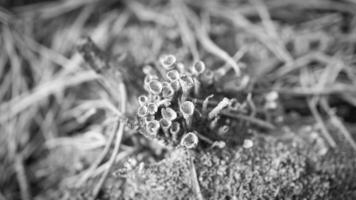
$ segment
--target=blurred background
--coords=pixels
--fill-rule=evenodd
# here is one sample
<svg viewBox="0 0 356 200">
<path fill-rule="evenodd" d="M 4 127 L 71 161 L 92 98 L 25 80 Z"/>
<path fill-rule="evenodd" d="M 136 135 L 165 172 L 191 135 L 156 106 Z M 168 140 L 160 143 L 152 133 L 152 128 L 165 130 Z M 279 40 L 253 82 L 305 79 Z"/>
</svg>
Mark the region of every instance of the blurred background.
<svg viewBox="0 0 356 200">
<path fill-rule="evenodd" d="M 111 152 L 113 147 L 107 144 L 111 141 L 116 121 L 134 117 L 137 105 L 135 98 L 144 91 L 142 86 L 144 75 L 142 69 L 145 65 L 156 62 L 160 55 L 168 53 L 187 63 L 203 59 L 208 68 L 221 76 L 218 81 L 220 89 L 234 94 L 239 92 L 252 93 L 257 106 L 264 108 L 269 94 L 275 104 L 263 119 L 276 126 L 287 125 L 293 126 L 315 125 L 328 145 L 337 148 L 340 144 L 335 134 L 341 136 L 351 147 L 356 149 L 354 139 L 356 132 L 356 0 L 348 0 L 191 0 L 125 0 L 0 0 L 0 199 L 67 199 L 71 191 L 65 188 L 89 180 L 88 170 L 92 164 L 98 162 L 90 172 L 90 176 L 98 176 L 106 170 L 110 155 L 101 152 Z M 76 47 L 83 36 L 89 36 L 100 49 L 105 58 L 121 73 L 127 92 L 125 99 L 114 99 L 126 102 L 126 114 L 122 112 L 98 82 L 100 78 L 84 61 Z M 151 144 L 131 129 L 125 128 L 117 160 L 124 160 L 134 155 L 149 163 L 161 159 L 162 152 L 153 152 Z M 247 82 L 232 75 L 236 67 L 240 69 Z M 96 161 L 102 155 L 102 161 Z"/>
</svg>

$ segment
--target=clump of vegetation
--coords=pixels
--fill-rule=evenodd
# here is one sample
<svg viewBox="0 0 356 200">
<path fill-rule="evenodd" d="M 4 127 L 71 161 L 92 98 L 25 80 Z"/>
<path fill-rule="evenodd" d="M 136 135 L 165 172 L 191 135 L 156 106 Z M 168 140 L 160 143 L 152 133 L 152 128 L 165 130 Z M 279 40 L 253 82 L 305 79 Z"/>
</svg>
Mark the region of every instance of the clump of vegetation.
<svg viewBox="0 0 356 200">
<path fill-rule="evenodd" d="M 216 138 L 227 141 L 232 139 L 220 131 L 232 119 L 224 118 L 223 124 L 220 120 L 225 113 L 233 111 L 243 114 L 254 112 L 250 103 L 240 104 L 236 99 L 231 100 L 223 96 L 224 94 L 205 82 L 203 73 L 195 73 L 196 68 L 206 69 L 204 63 L 200 61 L 187 68 L 181 63 L 177 62 L 175 57 L 171 55 L 161 57 L 158 67 L 145 66 L 144 71 L 146 75 L 144 83 L 144 88 L 149 94 L 138 96 L 139 106 L 137 113 L 140 131 L 150 139 L 157 139 L 168 145 L 175 147 L 165 159 L 157 163 L 146 166 L 142 163 L 121 175 L 127 180 L 124 186 L 124 199 L 258 199 L 262 198 L 271 199 L 279 198 L 302 199 L 341 199 L 352 196 L 355 178 L 352 172 L 356 161 L 353 156 L 355 155 L 349 146 L 327 152 L 325 143 L 320 141 L 320 136 L 313 139 L 310 135 L 299 134 L 290 140 L 272 138 L 255 135 L 247 139 L 247 131 L 254 129 L 246 125 L 239 127 L 235 126 L 232 133 L 237 137 L 236 129 L 246 135 L 241 146 L 235 144 L 228 147 L 220 144 Z M 277 109 L 276 100 L 278 96 L 275 91 L 265 95 L 264 110 Z M 208 93 L 220 94 L 223 99 L 209 107 L 213 96 Z M 197 146 L 199 140 L 206 142 L 205 148 L 190 149 Z M 337 156 L 341 158 L 343 167 L 339 169 Z M 349 176 L 341 181 L 334 175 Z M 211 124 L 220 125 L 216 130 Z M 208 83 L 212 83 L 216 79 L 212 78 Z M 171 131 L 181 127 L 178 132 Z M 173 86 L 176 80 L 178 87 Z M 305 134 L 312 134 L 311 130 Z"/>
<path fill-rule="evenodd" d="M 165 145 L 174 147 L 181 145 L 190 148 L 197 146 L 199 139 L 201 146 L 214 145 L 224 146 L 225 142 L 242 144 L 243 140 L 248 137 L 247 122 L 233 117 L 236 115 L 249 115 L 252 111 L 253 107 L 249 105 L 247 100 L 240 102 L 235 98 L 230 99 L 225 97 L 223 92 L 219 92 L 214 82 L 216 81 L 215 74 L 205 66 L 204 62 L 198 61 L 188 67 L 181 62 L 177 61 L 175 56 L 171 55 L 165 55 L 160 58 L 159 65 L 155 66 L 146 65 L 143 70 L 145 74 L 144 89 L 149 93 L 146 95 L 139 95 L 138 100 L 139 106 L 137 110 L 138 122 L 139 129 L 146 137 L 157 139 Z M 235 130 L 240 130 L 238 135 Z"/>
</svg>

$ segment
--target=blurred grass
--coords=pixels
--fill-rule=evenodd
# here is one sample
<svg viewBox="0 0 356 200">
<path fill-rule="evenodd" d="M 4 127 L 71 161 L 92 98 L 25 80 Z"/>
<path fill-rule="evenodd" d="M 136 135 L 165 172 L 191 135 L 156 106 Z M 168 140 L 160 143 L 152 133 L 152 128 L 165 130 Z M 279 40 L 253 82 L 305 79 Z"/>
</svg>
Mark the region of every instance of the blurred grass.
<svg viewBox="0 0 356 200">
<path fill-rule="evenodd" d="M 39 169 L 35 167 L 40 162 L 51 157 L 53 150 L 73 148 L 72 156 L 81 151 L 91 152 L 100 151 L 108 141 L 113 122 L 118 116 L 116 108 L 97 82 L 100 77 L 86 68 L 81 57 L 76 51 L 76 45 L 82 35 L 88 35 L 107 55 L 115 66 L 124 74 L 126 86 L 128 90 L 128 113 L 134 113 L 134 99 L 141 90 L 139 80 L 141 67 L 146 64 L 155 62 L 161 53 L 173 53 L 180 59 L 187 61 L 202 59 L 214 70 L 236 73 L 238 68 L 250 77 L 250 81 L 245 90 L 253 93 L 258 98 L 271 91 L 277 91 L 280 95 L 283 114 L 296 113 L 302 116 L 313 116 L 321 128 L 323 135 L 331 145 L 337 147 L 337 143 L 331 137 L 326 124 L 330 124 L 338 129 L 356 149 L 352 138 L 355 133 L 352 128 L 356 120 L 352 113 L 356 111 L 356 16 L 356 5 L 354 1 L 308 0 L 296 1 L 287 0 L 215 1 L 138 1 L 83 1 L 39 1 L 3 1 L 0 10 L 0 169 L 0 195 L 10 199 L 29 199 L 45 194 L 45 190 L 56 190 L 65 179 L 79 174 L 87 168 L 94 159 L 84 154 L 80 156 L 87 162 L 75 161 L 83 165 L 77 169 L 66 166 L 68 170 L 59 177 L 49 174 L 44 180 Z M 53 177 L 57 183 L 45 189 L 39 186 Z M 229 83 L 222 81 L 222 88 L 236 88 L 235 78 Z M 123 144 L 136 144 L 127 137 L 134 134 L 126 130 Z M 126 154 L 136 148 L 123 145 L 121 153 Z M 49 165 L 62 165 L 48 162 Z M 22 196 L 15 195 L 19 190 Z M 238 54 L 242 48 L 243 56 Z"/>
</svg>

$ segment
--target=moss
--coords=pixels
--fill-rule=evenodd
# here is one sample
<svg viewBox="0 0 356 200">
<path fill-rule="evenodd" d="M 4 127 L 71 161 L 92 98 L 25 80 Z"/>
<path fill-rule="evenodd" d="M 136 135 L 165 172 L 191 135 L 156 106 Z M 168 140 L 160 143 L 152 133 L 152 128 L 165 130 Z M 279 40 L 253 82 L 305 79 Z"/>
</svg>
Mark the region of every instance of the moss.
<svg viewBox="0 0 356 200">
<path fill-rule="evenodd" d="M 146 169 L 134 171 L 128 177 L 125 187 L 124 193 L 125 199 L 186 199 L 192 195 L 191 182 L 189 178 L 189 164 L 186 153 L 181 151 L 177 151 L 171 156 L 176 159 L 168 159 L 156 164 L 151 166 Z"/>
<path fill-rule="evenodd" d="M 193 156 L 201 191 L 204 199 L 330 199 L 352 199 L 356 197 L 356 176 L 354 172 L 356 162 L 354 153 L 347 153 L 347 151 L 339 150 L 330 151 L 323 155 L 318 152 L 313 143 L 303 140 L 294 140 L 288 141 L 267 137 L 258 137 L 253 139 L 254 146 L 248 149 L 242 148 L 216 150 L 214 149 L 198 152 Z M 192 179 L 190 175 L 189 155 L 182 149 L 177 149 L 170 157 L 154 165 L 142 170 L 133 171 L 127 180 L 124 192 L 124 199 L 196 199 L 191 185 Z"/>
</svg>

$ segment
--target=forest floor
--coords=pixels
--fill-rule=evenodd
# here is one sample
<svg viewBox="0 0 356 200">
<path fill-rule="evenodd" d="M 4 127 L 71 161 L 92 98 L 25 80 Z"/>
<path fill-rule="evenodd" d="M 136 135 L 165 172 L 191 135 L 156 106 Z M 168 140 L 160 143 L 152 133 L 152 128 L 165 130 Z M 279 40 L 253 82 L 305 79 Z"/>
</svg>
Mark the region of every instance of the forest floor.
<svg viewBox="0 0 356 200">
<path fill-rule="evenodd" d="M 0 199 L 199 199 L 356 199 L 355 151 L 356 146 L 356 0 L 235 0 L 171 0 L 135 1 L 63 0 L 4 0 L 0 11 Z M 186 66 L 193 66 L 201 59 L 212 77 L 209 84 L 208 73 L 200 76 L 202 91 L 194 91 L 194 95 L 185 97 L 195 104 L 193 123 L 192 129 L 186 116 L 180 116 L 184 122 L 181 133 L 193 129 L 200 141 L 195 148 L 188 148 L 190 140 L 184 135 L 176 141 L 162 137 L 167 146 L 144 134 L 137 123 L 138 96 L 146 94 L 145 78 L 152 70 L 161 73 L 162 55 L 171 55 Z M 235 110 L 230 112 L 224 102 L 225 96 Z"/>
</svg>

